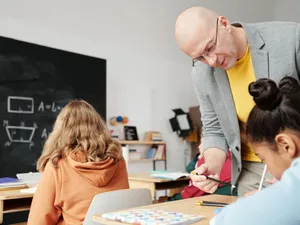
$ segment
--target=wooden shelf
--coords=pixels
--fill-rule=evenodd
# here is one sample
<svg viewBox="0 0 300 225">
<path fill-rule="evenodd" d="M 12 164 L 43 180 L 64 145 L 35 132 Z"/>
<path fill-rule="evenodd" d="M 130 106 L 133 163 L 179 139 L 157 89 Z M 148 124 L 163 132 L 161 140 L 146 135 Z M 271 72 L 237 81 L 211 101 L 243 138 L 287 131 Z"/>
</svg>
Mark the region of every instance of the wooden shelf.
<svg viewBox="0 0 300 225">
<path fill-rule="evenodd" d="M 119 140 L 120 145 L 121 144 L 134 145 L 145 145 L 160 144 L 166 144 L 165 142 L 161 141 L 131 141 L 123 140 Z"/>
<path fill-rule="evenodd" d="M 163 148 L 165 158 L 166 156 L 166 142 L 162 141 L 136 141 L 122 140 L 118 140 L 120 144 L 125 145 L 157 145 L 161 147 L 164 145 L 164 150 Z M 143 158 L 141 159 L 130 159 L 129 158 L 128 163 L 149 162 L 153 162 L 153 170 L 156 170 L 156 162 L 159 161 L 164 162 L 164 167 L 166 171 L 167 169 L 167 160 L 165 159 L 151 159 Z M 144 155 L 143 157 L 145 157 Z"/>
<path fill-rule="evenodd" d="M 32 202 L 32 198 L 25 198 L 21 199 L 15 199 L 5 200 L 4 202 L 3 213 L 10 213 L 17 212 L 26 211 L 30 210 L 31 202 Z"/>
<path fill-rule="evenodd" d="M 130 160 L 129 158 L 129 162 L 133 162 L 146 161 L 166 161 L 166 159 L 136 159 Z"/>
<path fill-rule="evenodd" d="M 26 206 L 23 206 L 15 207 L 8 209 L 2 212 L 5 214 L 6 213 L 12 213 L 25 211 L 29 211 L 30 209 L 30 205 Z"/>
</svg>

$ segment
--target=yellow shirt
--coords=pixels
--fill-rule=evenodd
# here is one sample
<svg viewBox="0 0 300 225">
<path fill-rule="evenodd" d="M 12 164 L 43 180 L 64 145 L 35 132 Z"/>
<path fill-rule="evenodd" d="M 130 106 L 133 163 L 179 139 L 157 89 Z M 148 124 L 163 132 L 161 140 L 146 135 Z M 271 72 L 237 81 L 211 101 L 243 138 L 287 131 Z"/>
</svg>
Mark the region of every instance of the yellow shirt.
<svg viewBox="0 0 300 225">
<path fill-rule="evenodd" d="M 246 123 L 249 115 L 251 111 L 255 104 L 252 97 L 248 91 L 248 87 L 250 83 L 255 81 L 256 79 L 249 47 L 248 45 L 245 55 L 239 60 L 237 62 L 235 66 L 226 71 L 227 73 L 235 106 L 238 118 L 242 123 Z M 244 147 L 241 152 L 242 159 L 246 161 L 261 162 L 261 160 L 256 156 L 254 152 L 247 143 L 242 143 Z"/>
</svg>

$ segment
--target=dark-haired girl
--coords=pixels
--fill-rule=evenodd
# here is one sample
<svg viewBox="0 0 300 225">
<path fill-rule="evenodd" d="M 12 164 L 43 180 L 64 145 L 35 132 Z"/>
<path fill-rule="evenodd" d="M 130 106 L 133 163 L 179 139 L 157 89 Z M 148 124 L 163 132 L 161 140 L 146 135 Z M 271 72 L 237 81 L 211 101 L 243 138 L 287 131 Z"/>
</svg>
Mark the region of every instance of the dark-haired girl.
<svg viewBox="0 0 300 225">
<path fill-rule="evenodd" d="M 247 198 L 243 198 L 225 208 L 211 221 L 211 225 L 220 225 L 224 224 L 237 225 L 296 225 L 300 224 L 300 147 L 300 87 L 298 81 L 291 77 L 284 77 L 277 86 L 275 82 L 269 79 L 261 79 L 249 85 L 249 92 L 253 97 L 256 104 L 249 116 L 246 126 L 246 134 L 249 142 L 258 157 L 265 162 L 269 170 L 279 181 L 271 186 Z"/>
</svg>

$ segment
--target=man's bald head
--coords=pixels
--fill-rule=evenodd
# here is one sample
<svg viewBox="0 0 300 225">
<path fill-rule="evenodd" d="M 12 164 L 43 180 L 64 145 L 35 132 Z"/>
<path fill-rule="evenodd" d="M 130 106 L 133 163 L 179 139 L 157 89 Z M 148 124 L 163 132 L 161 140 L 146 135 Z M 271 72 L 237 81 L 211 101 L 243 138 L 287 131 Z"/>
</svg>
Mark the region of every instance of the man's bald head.
<svg viewBox="0 0 300 225">
<path fill-rule="evenodd" d="M 187 54 L 191 56 L 191 48 L 195 47 L 198 41 L 203 41 L 207 38 L 207 34 L 210 30 L 215 28 L 215 24 L 218 17 L 217 13 L 202 7 L 191 7 L 183 12 L 179 15 L 176 21 L 175 30 L 175 37 L 178 44 L 181 50 Z"/>
</svg>

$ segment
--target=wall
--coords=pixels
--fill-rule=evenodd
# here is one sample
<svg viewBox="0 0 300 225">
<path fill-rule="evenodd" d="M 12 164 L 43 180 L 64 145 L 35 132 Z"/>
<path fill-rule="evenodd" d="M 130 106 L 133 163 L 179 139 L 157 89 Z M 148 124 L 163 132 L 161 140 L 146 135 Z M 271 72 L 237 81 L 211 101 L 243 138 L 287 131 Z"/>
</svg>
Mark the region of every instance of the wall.
<svg viewBox="0 0 300 225">
<path fill-rule="evenodd" d="M 297 0 L 284 0 L 286 1 L 281 0 L 277 0 L 275 1 L 274 20 L 287 21 L 289 21 L 300 22 L 299 12 L 300 2 Z"/>
<path fill-rule="evenodd" d="M 232 20 L 241 20 L 247 22 L 270 20 L 273 16 L 273 9 L 272 0 L 261 1 L 257 0 L 248 1 L 244 0 L 205 1 L 187 0 L 130 0 L 126 1 L 114 0 L 105 1 L 97 0 L 64 0 L 42 1 L 36 0 L 24 1 L 10 0 L 0 2 L 0 35 L 48 46 L 76 52 L 107 59 L 107 113 L 108 117 L 121 114 L 129 116 L 130 123 L 137 126 L 141 137 L 143 131 L 152 130 L 161 130 L 168 144 L 168 167 L 172 170 L 184 170 L 183 153 L 183 144 L 171 130 L 168 119 L 173 117 L 172 109 L 178 107 L 188 110 L 189 106 L 198 105 L 190 79 L 191 60 L 178 50 L 174 38 L 174 23 L 178 13 L 193 5 L 201 4 L 215 10 L 220 14 L 227 16 Z M 152 169 L 150 163 L 130 165 L 130 171 L 133 172 Z"/>
</svg>

